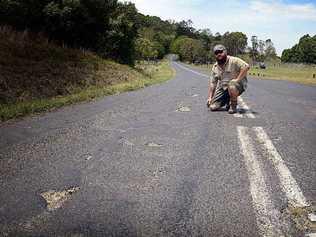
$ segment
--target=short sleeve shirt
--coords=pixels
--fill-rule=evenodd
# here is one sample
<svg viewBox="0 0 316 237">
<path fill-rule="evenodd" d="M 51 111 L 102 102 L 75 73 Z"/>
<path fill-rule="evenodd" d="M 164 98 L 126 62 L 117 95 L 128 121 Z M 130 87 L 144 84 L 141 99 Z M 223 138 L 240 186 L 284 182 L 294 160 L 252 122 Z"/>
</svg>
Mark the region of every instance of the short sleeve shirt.
<svg viewBox="0 0 316 237">
<path fill-rule="evenodd" d="M 248 64 L 241 59 L 236 57 L 231 56 L 227 56 L 227 60 L 225 64 L 223 69 L 216 63 L 214 64 L 212 69 L 210 78 L 211 82 L 219 88 L 227 89 L 229 81 L 237 78 L 240 72 L 240 70 L 244 68 L 249 66 Z M 246 76 L 240 80 L 245 90 L 247 86 L 247 78 Z"/>
</svg>

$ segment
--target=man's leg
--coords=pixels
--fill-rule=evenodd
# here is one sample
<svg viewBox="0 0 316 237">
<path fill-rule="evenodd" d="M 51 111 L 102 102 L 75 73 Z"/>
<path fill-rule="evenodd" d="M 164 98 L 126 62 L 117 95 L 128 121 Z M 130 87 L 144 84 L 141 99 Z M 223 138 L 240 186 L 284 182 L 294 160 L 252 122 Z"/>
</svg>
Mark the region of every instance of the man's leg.
<svg viewBox="0 0 316 237">
<path fill-rule="evenodd" d="M 230 107 L 228 111 L 228 113 L 233 114 L 237 112 L 237 99 L 239 95 L 241 95 L 244 90 L 242 84 L 239 82 L 232 81 L 229 83 L 228 90 L 230 98 Z"/>
<path fill-rule="evenodd" d="M 227 104 L 229 104 L 229 95 L 228 90 L 225 90 L 221 88 L 219 89 L 217 88 L 212 99 L 210 106 L 210 110 L 212 111 L 216 111 L 220 109 L 223 106 Z"/>
</svg>

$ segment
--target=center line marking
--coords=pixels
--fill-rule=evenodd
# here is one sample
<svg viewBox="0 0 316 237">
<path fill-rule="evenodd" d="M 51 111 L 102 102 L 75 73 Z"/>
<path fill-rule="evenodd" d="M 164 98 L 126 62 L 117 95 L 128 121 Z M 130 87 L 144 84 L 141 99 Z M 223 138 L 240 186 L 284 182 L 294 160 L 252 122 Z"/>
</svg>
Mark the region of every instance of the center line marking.
<svg viewBox="0 0 316 237">
<path fill-rule="evenodd" d="M 255 116 L 250 110 L 250 109 L 247 104 L 246 104 L 241 96 L 238 97 L 240 103 L 242 106 L 242 108 L 246 111 L 245 113 L 245 117 L 246 115 L 249 119 L 250 118 L 254 119 L 255 117 Z"/>
<path fill-rule="evenodd" d="M 267 151 L 269 160 L 271 160 L 277 172 L 276 172 L 280 180 L 281 186 L 283 191 L 287 197 L 290 203 L 295 207 L 304 207 L 309 206 L 308 203 L 296 181 L 293 177 L 290 171 L 282 159 L 280 155 L 276 149 L 266 133 L 262 127 L 255 127 L 254 129 L 259 140 L 259 142 L 263 144 Z"/>
<path fill-rule="evenodd" d="M 274 206 L 269 194 L 265 181 L 262 169 L 261 170 L 260 164 L 255 155 L 254 148 L 251 142 L 251 140 L 248 134 L 249 128 L 238 126 L 237 128 L 238 136 L 242 153 L 244 158 L 249 179 L 250 185 L 250 194 L 251 192 L 253 206 L 255 210 L 257 224 L 260 232 L 260 236 L 268 237 L 277 236 L 279 237 L 284 236 L 281 230 L 279 222 L 280 219 L 277 211 Z"/>
</svg>

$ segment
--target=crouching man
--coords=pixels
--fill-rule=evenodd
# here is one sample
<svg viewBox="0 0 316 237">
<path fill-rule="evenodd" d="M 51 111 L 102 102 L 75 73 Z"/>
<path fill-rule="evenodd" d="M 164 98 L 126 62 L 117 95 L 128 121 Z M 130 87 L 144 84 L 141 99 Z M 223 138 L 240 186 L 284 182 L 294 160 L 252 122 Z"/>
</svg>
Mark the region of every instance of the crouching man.
<svg viewBox="0 0 316 237">
<path fill-rule="evenodd" d="M 233 114 L 237 112 L 237 97 L 241 95 L 245 90 L 247 86 L 247 73 L 250 67 L 246 62 L 239 58 L 227 55 L 227 49 L 222 45 L 216 45 L 213 50 L 216 58 L 216 62 L 213 66 L 209 83 L 208 95 L 207 104 L 211 111 L 216 111 L 225 106 L 228 113 Z"/>
</svg>

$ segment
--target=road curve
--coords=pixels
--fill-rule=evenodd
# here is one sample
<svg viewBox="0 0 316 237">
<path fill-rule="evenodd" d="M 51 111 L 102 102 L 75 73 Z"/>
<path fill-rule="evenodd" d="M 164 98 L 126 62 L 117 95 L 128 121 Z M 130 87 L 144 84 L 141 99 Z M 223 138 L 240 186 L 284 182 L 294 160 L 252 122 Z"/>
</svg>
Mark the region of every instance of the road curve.
<svg viewBox="0 0 316 237">
<path fill-rule="evenodd" d="M 308 231 L 296 227 L 287 207 L 305 208 L 316 202 L 316 88 L 283 81 L 249 79 L 249 87 L 239 103 L 239 113 L 234 116 L 225 111 L 211 112 L 205 107 L 208 81 L 208 76 L 179 63 L 172 62 L 177 73 L 174 79 L 160 85 L 151 86 L 140 90 L 107 97 L 91 102 L 66 107 L 50 113 L 0 125 L 0 236 L 202 236 L 304 236 Z"/>
</svg>

